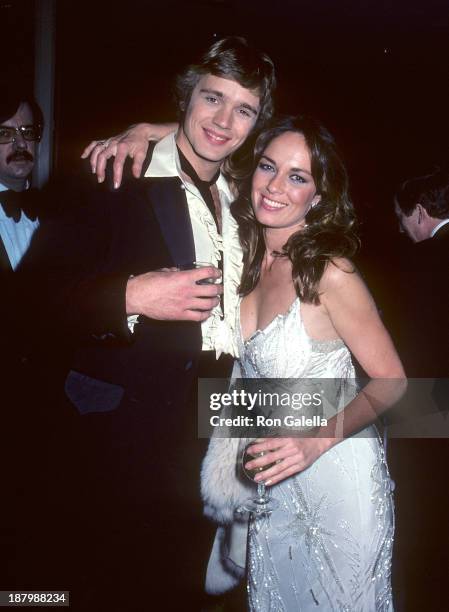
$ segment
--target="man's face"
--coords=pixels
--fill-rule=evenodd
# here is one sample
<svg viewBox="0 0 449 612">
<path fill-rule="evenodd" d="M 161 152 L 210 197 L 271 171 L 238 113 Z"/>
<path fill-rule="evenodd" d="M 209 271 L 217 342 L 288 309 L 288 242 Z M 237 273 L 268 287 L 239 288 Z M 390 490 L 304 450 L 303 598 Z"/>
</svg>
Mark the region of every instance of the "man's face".
<svg viewBox="0 0 449 612">
<path fill-rule="evenodd" d="M 424 225 L 420 219 L 420 213 L 418 205 L 415 207 L 410 216 L 406 216 L 395 201 L 395 212 L 399 222 L 400 231 L 406 234 L 414 242 L 419 242 L 430 237 L 426 234 Z"/>
<path fill-rule="evenodd" d="M 189 105 L 186 111 L 183 124 L 178 134 L 177 141 L 181 149 L 200 176 L 210 171 L 214 172 L 218 165 L 233 152 L 241 146 L 255 125 L 260 107 L 259 92 L 246 89 L 233 80 L 226 79 L 209 74 L 200 78 L 192 93 Z"/>
<path fill-rule="evenodd" d="M 5 186 L 18 191 L 22 190 L 26 187 L 27 179 L 33 169 L 34 163 L 36 145 L 35 141 L 26 141 L 21 134 L 16 134 L 12 142 L 5 144 L 0 144 L 0 180 Z M 13 117 L 1 124 L 3 126 L 12 127 L 16 127 L 33 124 L 33 115 L 30 106 L 26 103 L 22 103 Z"/>
</svg>

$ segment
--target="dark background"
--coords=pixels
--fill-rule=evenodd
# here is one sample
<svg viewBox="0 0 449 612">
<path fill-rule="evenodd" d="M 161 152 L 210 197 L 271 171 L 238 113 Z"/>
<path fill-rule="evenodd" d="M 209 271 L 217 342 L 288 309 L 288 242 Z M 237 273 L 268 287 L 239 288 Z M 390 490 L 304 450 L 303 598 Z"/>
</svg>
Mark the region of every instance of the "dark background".
<svg viewBox="0 0 449 612">
<path fill-rule="evenodd" d="M 279 86 L 276 98 L 279 113 L 309 112 L 321 119 L 338 140 L 349 170 L 353 197 L 362 225 L 362 253 L 358 263 L 379 306 L 388 310 L 388 300 L 397 300 L 395 288 L 407 263 L 408 242 L 399 236 L 393 212 L 393 189 L 403 178 L 431 171 L 435 165 L 448 166 L 449 121 L 449 4 L 447 0 L 114 0 L 56 0 L 56 75 L 55 90 L 54 175 L 64 175 L 78 166 L 80 152 L 90 140 L 109 136 L 138 121 L 176 119 L 169 88 L 174 74 L 216 37 L 233 34 L 246 36 L 271 56 L 277 67 Z M 444 498 L 448 446 L 431 439 L 427 447 L 406 445 L 401 452 L 389 449 L 391 469 L 397 483 L 398 517 L 396 598 L 401 610 L 449 610 L 446 596 L 447 564 L 442 555 L 448 546 L 441 525 L 447 525 L 447 502 Z M 17 77 L 33 82 L 34 0 L 0 0 L 0 53 L 3 76 L 13 86 Z M 420 521 L 412 511 L 407 523 L 407 509 L 426 502 L 430 508 Z M 415 533 L 420 528 L 429 546 L 423 551 L 413 550 Z M 425 531 L 431 515 L 434 533 L 431 539 Z M 437 496 L 431 483 L 442 483 Z"/>
<path fill-rule="evenodd" d="M 279 87 L 276 97 L 278 111 L 285 113 L 309 112 L 320 118 L 336 137 L 344 154 L 351 180 L 353 198 L 361 219 L 364 252 L 377 252 L 376 262 L 388 261 L 397 237 L 397 227 L 392 214 L 392 194 L 399 181 L 409 176 L 425 173 L 435 165 L 447 165 L 449 134 L 447 115 L 449 104 L 449 6 L 446 0 L 203 0 L 128 0 L 124 1 L 86 0 L 56 0 L 55 173 L 64 174 L 77 165 L 80 152 L 91 139 L 112 135 L 131 123 L 143 120 L 164 120 L 177 118 L 170 91 L 172 76 L 216 37 L 232 34 L 244 35 L 269 54 L 277 66 Z M 34 0 L 0 0 L 3 56 L 16 73 L 32 81 Z M 379 232 L 382 236 L 382 246 L 379 250 Z"/>
</svg>

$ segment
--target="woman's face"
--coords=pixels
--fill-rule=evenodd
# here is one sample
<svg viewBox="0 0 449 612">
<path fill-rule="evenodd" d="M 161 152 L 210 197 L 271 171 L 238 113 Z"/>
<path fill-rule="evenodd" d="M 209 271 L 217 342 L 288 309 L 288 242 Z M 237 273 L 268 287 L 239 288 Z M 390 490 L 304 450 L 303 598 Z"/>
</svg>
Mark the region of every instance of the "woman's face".
<svg viewBox="0 0 449 612">
<path fill-rule="evenodd" d="M 311 172 L 311 156 L 303 135 L 295 132 L 286 132 L 272 140 L 265 149 L 253 176 L 252 185 L 252 203 L 255 215 L 258 221 L 266 227 L 275 228 L 291 228 L 296 231 L 305 225 L 305 217 L 311 206 L 318 202 L 320 198 L 316 193 L 316 187 Z"/>
</svg>

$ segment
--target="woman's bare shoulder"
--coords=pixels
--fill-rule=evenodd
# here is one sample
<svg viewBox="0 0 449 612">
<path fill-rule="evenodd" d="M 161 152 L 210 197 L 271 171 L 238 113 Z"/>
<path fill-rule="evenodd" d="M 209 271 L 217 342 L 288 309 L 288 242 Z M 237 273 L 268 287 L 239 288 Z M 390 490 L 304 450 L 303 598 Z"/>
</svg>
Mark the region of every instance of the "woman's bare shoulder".
<svg viewBox="0 0 449 612">
<path fill-rule="evenodd" d="M 342 286 L 343 285 L 360 282 L 361 278 L 354 263 L 350 260 L 343 257 L 334 258 L 327 264 L 320 282 L 320 287 L 321 291 L 328 291 Z"/>
</svg>

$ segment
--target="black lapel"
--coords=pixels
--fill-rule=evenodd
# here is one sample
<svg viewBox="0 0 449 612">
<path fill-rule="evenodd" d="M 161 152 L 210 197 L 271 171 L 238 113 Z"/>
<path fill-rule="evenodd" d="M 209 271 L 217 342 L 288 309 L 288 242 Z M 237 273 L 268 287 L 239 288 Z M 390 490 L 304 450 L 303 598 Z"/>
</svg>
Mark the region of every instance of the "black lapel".
<svg viewBox="0 0 449 612">
<path fill-rule="evenodd" d="M 0 236 L 0 271 L 3 275 L 4 272 L 12 272 L 12 267 L 5 247 L 3 241 Z"/>
<path fill-rule="evenodd" d="M 159 178 L 145 179 L 147 186 L 146 192 L 151 202 L 154 211 L 159 223 L 162 234 L 167 245 L 175 265 L 184 265 L 195 261 L 195 252 L 193 232 L 185 192 L 180 177 Z"/>
<path fill-rule="evenodd" d="M 123 164 L 122 184 L 135 181 L 132 171 L 132 159 L 128 156 Z M 140 178 L 143 178 L 151 162 L 155 145 L 158 143 L 152 140 L 148 145 L 146 156 L 143 162 Z M 105 182 L 106 186 L 109 191 L 115 191 L 113 184 L 113 160 L 111 159 L 107 162 L 105 174 L 106 179 Z"/>
</svg>

